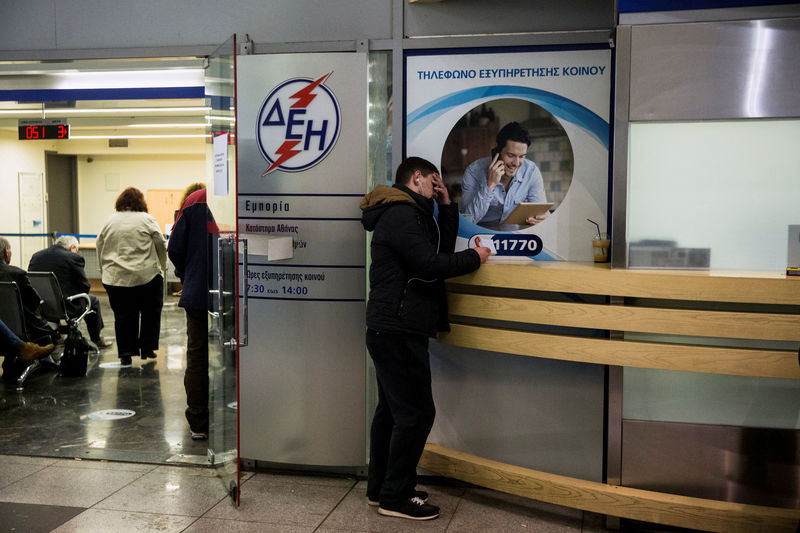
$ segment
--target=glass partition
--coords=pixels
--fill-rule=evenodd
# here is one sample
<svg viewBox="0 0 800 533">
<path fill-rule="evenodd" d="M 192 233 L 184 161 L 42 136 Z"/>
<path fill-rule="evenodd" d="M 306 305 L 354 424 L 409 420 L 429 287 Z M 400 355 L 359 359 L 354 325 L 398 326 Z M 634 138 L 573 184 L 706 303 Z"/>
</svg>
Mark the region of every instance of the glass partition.
<svg viewBox="0 0 800 533">
<path fill-rule="evenodd" d="M 800 166 L 800 120 L 796 119 L 690 121 L 631 123 L 629 133 L 628 245 L 630 267 L 663 268 L 701 268 L 785 272 L 787 258 L 788 224 L 800 224 L 800 189 L 797 171 Z"/>
<path fill-rule="evenodd" d="M 373 51 L 368 54 L 368 145 L 367 190 L 370 191 L 379 184 L 389 184 L 393 182 L 392 169 L 392 138 L 391 134 L 392 124 L 392 58 L 391 51 Z M 365 349 L 367 365 L 366 402 L 366 434 L 369 435 L 369 430 L 377 403 L 377 386 L 374 367 L 371 359 Z M 367 232 L 366 268 L 368 273 L 371 260 L 369 249 L 372 232 Z M 369 461 L 369 441 L 367 443 L 365 463 Z M 368 275 L 367 277 L 367 296 L 369 291 Z"/>
</svg>

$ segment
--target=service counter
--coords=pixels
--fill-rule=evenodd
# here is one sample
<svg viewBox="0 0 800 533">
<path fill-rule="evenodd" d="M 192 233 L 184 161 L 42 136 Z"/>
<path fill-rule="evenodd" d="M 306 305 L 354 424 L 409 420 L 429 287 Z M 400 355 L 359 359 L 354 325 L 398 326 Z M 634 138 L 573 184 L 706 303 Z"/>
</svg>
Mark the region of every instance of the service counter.
<svg viewBox="0 0 800 533">
<path fill-rule="evenodd" d="M 605 264 L 556 262 L 491 263 L 469 275 L 448 280 L 451 328 L 430 350 L 438 419 L 420 464 L 426 470 L 506 492 L 612 516 L 711 531 L 795 531 L 800 519 L 799 415 L 800 405 L 800 279 L 754 272 L 616 270 Z"/>
</svg>

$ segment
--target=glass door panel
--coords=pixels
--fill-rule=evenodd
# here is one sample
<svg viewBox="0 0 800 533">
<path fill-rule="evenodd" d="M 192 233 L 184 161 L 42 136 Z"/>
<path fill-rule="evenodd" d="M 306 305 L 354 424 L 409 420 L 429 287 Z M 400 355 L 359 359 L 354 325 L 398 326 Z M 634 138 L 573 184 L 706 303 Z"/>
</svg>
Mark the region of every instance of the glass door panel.
<svg viewBox="0 0 800 533">
<path fill-rule="evenodd" d="M 208 110 L 207 147 L 207 202 L 216 226 L 209 229 L 217 237 L 209 240 L 209 288 L 211 299 L 209 338 L 209 430 L 208 453 L 209 462 L 218 469 L 219 474 L 234 503 L 238 506 L 239 496 L 238 409 L 238 342 L 236 337 L 237 303 L 238 298 L 236 272 L 237 243 L 236 226 L 236 193 L 237 189 L 236 160 L 235 93 L 236 42 L 234 35 L 210 55 L 205 70 L 205 91 Z"/>
</svg>

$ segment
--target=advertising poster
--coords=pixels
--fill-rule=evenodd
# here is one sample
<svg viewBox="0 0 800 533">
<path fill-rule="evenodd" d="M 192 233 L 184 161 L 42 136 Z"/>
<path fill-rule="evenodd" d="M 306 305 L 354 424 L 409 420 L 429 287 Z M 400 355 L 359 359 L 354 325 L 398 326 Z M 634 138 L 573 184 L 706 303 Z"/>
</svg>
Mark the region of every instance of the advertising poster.
<svg viewBox="0 0 800 533">
<path fill-rule="evenodd" d="M 248 243 L 246 282 L 249 319 L 249 345 L 240 352 L 242 396 L 251 400 L 240 407 L 242 456 L 271 462 L 322 465 L 362 465 L 365 456 L 364 403 L 366 375 L 364 349 L 366 273 L 366 235 L 360 223 L 359 202 L 366 191 L 367 101 L 367 65 L 365 53 L 333 53 L 325 54 L 271 54 L 238 57 L 237 65 L 238 203 L 238 235 Z"/>
<path fill-rule="evenodd" d="M 458 202 L 461 215 L 457 250 L 475 246 L 476 237 L 493 243 L 497 259 L 593 261 L 592 239 L 607 231 L 609 164 L 611 60 L 610 49 L 583 49 L 449 52 L 409 52 L 406 57 L 406 155 L 426 158 L 438 166 L 451 197 Z M 520 128 L 529 135 L 530 143 L 514 141 L 496 145 L 499 132 L 518 132 Z M 494 182 L 489 175 L 492 163 L 496 165 Z"/>
</svg>

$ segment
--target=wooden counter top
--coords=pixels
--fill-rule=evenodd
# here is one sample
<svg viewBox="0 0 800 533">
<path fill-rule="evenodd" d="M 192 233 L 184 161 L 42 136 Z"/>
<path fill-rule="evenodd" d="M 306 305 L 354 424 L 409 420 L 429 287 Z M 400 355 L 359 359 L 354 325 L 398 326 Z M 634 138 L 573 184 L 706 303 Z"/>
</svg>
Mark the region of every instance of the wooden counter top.
<svg viewBox="0 0 800 533">
<path fill-rule="evenodd" d="M 448 280 L 455 284 L 478 285 L 502 288 L 549 291 L 648 298 L 658 298 L 682 300 L 800 305 L 800 277 L 789 277 L 784 274 L 766 272 L 732 271 L 653 270 L 611 269 L 608 264 L 551 261 L 531 262 L 502 262 L 490 261 L 474 273 Z"/>
</svg>

